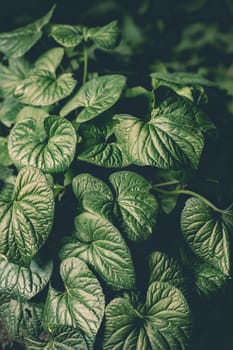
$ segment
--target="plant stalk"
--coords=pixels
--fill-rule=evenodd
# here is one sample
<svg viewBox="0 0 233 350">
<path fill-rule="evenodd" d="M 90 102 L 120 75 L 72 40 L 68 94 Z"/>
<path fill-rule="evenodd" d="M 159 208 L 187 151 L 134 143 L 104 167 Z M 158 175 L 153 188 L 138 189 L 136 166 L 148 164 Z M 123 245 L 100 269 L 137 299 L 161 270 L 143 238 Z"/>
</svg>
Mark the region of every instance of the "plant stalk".
<svg viewBox="0 0 233 350">
<path fill-rule="evenodd" d="M 83 83 L 84 85 L 87 80 L 88 64 L 88 52 L 86 44 L 84 44 L 83 47 L 83 62 L 84 60 L 83 65 Z"/>
</svg>

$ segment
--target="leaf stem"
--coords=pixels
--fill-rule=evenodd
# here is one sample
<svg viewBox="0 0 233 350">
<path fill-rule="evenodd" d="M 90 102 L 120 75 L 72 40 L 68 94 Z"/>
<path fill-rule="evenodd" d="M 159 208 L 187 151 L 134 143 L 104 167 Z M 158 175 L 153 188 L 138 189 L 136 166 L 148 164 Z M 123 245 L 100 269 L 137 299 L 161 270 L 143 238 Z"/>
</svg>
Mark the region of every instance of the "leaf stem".
<svg viewBox="0 0 233 350">
<path fill-rule="evenodd" d="M 88 52 L 86 44 L 84 44 L 83 47 L 83 63 L 84 61 L 83 66 L 83 83 L 84 85 L 87 79 L 88 63 Z"/>
<path fill-rule="evenodd" d="M 224 213 L 227 211 L 223 210 L 222 210 L 218 208 L 212 203 L 204 197 L 201 195 L 197 193 L 190 190 L 181 189 L 177 190 L 173 190 L 169 191 L 160 189 L 155 185 L 154 187 L 153 185 L 153 189 L 158 192 L 166 194 L 173 195 L 183 194 L 192 196 L 199 199 L 204 203 L 215 211 L 217 212 Z"/>
<path fill-rule="evenodd" d="M 180 184 L 180 181 L 176 180 L 172 180 L 170 181 L 159 183 L 154 185 L 155 188 L 163 187 L 176 184 Z"/>
</svg>

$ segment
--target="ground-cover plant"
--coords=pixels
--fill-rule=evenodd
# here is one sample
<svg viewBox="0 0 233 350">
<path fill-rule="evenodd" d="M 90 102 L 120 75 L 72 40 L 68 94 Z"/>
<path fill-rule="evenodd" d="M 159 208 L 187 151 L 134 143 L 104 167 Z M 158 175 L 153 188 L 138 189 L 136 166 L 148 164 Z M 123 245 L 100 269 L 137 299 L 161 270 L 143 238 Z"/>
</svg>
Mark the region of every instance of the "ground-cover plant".
<svg viewBox="0 0 233 350">
<path fill-rule="evenodd" d="M 101 73 L 88 69 L 89 56 L 97 49 L 114 51 L 120 41 L 120 30 L 116 20 L 101 27 L 91 27 L 79 25 L 54 24 L 52 18 L 54 7 L 45 16 L 29 25 L 0 35 L 0 51 L 4 54 L 0 69 L 1 122 L 0 133 L 0 319 L 13 338 L 29 350 L 44 349 L 174 350 L 187 349 L 192 331 L 196 326 L 195 304 L 206 298 L 210 298 L 225 288 L 231 279 L 233 211 L 230 203 L 213 203 L 202 194 L 203 185 L 217 181 L 204 176 L 202 164 L 209 144 L 220 139 L 221 130 L 208 113 L 208 99 L 212 89 L 216 95 L 219 89 L 216 84 L 196 74 L 185 72 L 170 73 L 153 72 L 135 84 L 135 79 L 119 71 Z M 29 54 L 44 39 L 50 45 L 32 60 Z M 168 233 L 165 228 L 168 221 L 174 222 L 174 232 Z"/>
</svg>

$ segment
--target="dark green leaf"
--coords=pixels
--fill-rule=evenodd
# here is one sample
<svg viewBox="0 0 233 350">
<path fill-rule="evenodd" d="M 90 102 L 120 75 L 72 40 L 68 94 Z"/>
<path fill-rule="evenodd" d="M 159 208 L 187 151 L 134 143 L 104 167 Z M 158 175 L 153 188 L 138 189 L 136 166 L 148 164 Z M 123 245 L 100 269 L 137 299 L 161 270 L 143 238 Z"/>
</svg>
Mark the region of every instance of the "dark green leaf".
<svg viewBox="0 0 233 350">
<path fill-rule="evenodd" d="M 72 238 L 65 245 L 62 249 L 60 254 L 62 259 L 73 256 L 79 258 L 95 269 L 96 272 L 102 277 L 105 282 L 115 290 L 135 288 L 135 274 L 130 252 L 119 231 L 109 222 L 100 216 L 86 212 L 80 215 L 75 218 L 75 232 Z"/>
<path fill-rule="evenodd" d="M 116 75 L 108 75 L 99 77 L 91 80 L 81 87 L 79 91 L 74 96 L 62 109 L 60 112 L 60 116 L 65 116 L 75 109 L 83 106 L 83 110 L 77 115 L 76 121 L 80 123 L 85 122 L 94 118 L 114 105 L 120 97 L 122 91 L 124 87 L 126 82 L 126 78 L 124 76 L 115 74 Z"/>
<path fill-rule="evenodd" d="M 65 47 L 74 47 L 80 44 L 83 39 L 83 35 L 82 28 L 79 26 L 75 26 L 67 25 L 55 24 L 57 25 L 52 25 L 50 33 L 50 36 L 58 43 Z"/>
<path fill-rule="evenodd" d="M 54 200 L 52 191 L 44 175 L 37 169 L 30 167 L 22 169 L 19 173 L 16 180 L 15 187 L 9 184 L 0 195 L 0 253 L 8 257 L 11 262 L 17 263 L 30 264 L 31 260 L 46 241 L 52 227 L 54 211 Z"/>
<path fill-rule="evenodd" d="M 1 137 L 0 135 L 0 164 L 3 165 L 8 166 L 13 164 L 9 156 L 8 149 L 8 139 L 5 137 Z"/>
<path fill-rule="evenodd" d="M 74 157 L 76 148 L 76 133 L 70 121 L 63 118 L 55 116 L 47 116 L 49 117 L 40 119 L 34 118 L 30 118 L 16 124 L 10 133 L 8 146 L 10 157 L 18 167 L 29 165 L 39 168 L 43 171 L 51 173 L 56 173 L 65 171 L 68 168 Z"/>
</svg>

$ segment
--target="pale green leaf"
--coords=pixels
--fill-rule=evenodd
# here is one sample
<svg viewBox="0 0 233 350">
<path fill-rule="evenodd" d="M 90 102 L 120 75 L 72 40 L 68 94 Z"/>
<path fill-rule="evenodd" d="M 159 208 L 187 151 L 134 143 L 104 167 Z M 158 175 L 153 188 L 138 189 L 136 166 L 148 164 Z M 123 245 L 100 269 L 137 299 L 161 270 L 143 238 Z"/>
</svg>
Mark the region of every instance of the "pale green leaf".
<svg viewBox="0 0 233 350">
<path fill-rule="evenodd" d="M 83 35 L 82 28 L 79 26 L 64 25 L 60 24 L 56 24 L 52 26 L 49 34 L 56 42 L 65 47 L 74 47 L 80 44 L 83 39 Z"/>
<path fill-rule="evenodd" d="M 5 137 L 1 137 L 0 135 L 0 164 L 3 165 L 8 166 L 13 164 L 13 163 L 9 156 L 8 149 L 8 139 Z"/>
<path fill-rule="evenodd" d="M 45 110 L 41 108 L 37 107 L 29 106 L 24 106 L 16 116 L 15 122 L 17 123 L 20 122 L 24 121 L 24 120 L 33 118 L 36 119 L 43 119 L 49 115 L 49 113 Z"/>
<path fill-rule="evenodd" d="M 52 191 L 44 175 L 37 169 L 30 167 L 26 167 L 21 170 L 18 175 L 16 180 L 15 187 L 10 184 L 4 187 L 4 191 L 0 195 L 0 253 L 6 256 L 11 262 L 29 265 L 32 259 L 47 239 L 52 227 L 54 211 L 54 200 Z"/>
<path fill-rule="evenodd" d="M 9 142 L 8 147 L 10 156 L 14 163 L 19 167 L 30 165 L 39 168 L 45 172 L 56 173 L 65 171 L 69 166 L 74 158 L 76 147 L 76 132 L 70 121 L 63 118 L 55 116 L 49 116 L 43 120 L 35 118 L 27 119 L 21 122 L 17 123 L 11 131 L 9 137 Z"/>
<path fill-rule="evenodd" d="M 6 56 L 14 58 L 21 57 L 41 38 L 42 34 L 42 29 L 50 20 L 54 12 L 55 6 L 53 6 L 49 12 L 45 15 L 39 19 L 32 23 L 26 26 L 17 29 L 10 32 L 2 33 L 0 35 L 0 51 L 4 53 Z"/>
<path fill-rule="evenodd" d="M 117 21 L 115 20 L 104 26 L 92 28 L 88 29 L 88 34 L 87 34 L 90 39 L 94 41 L 95 44 L 101 48 L 106 49 L 113 49 L 119 44 L 120 38 L 120 29 Z"/>
<path fill-rule="evenodd" d="M 63 292 L 58 291 L 50 287 L 46 301 L 43 324 L 44 323 L 45 328 L 55 329 L 59 325 L 71 326 L 75 328 L 79 328 L 89 340 L 89 341 L 93 343 L 103 318 L 105 304 L 104 295 L 101 286 L 96 278 L 83 261 L 77 258 L 68 258 L 61 263 L 60 272 L 66 290 Z"/>
<path fill-rule="evenodd" d="M 107 110 L 115 104 L 119 99 L 126 82 L 126 78 L 124 76 L 115 74 L 116 75 L 108 75 L 95 78 L 83 85 L 70 101 L 64 106 L 60 112 L 60 116 L 65 116 L 74 110 L 78 108 L 83 107 L 82 111 L 77 115 L 76 121 L 80 123 L 85 122 L 94 118 L 100 114 Z"/>
<path fill-rule="evenodd" d="M 49 71 L 45 70 L 39 70 L 41 71 L 36 71 L 26 79 L 20 83 L 17 87 L 15 91 L 15 96 L 19 97 L 21 103 L 27 104 L 35 106 L 47 106 L 55 103 L 71 94 L 76 85 L 76 81 L 71 73 L 65 73 L 57 77 Z"/>
<path fill-rule="evenodd" d="M 109 222 L 105 219 L 95 214 L 85 212 L 75 218 L 75 232 L 73 236 L 62 248 L 60 255 L 62 259 L 69 257 L 77 257 L 84 261 L 94 269 L 101 277 L 105 282 L 115 290 L 130 289 L 135 287 L 135 274 L 133 264 L 129 250 L 119 231 Z"/>
<path fill-rule="evenodd" d="M 63 48 L 55 47 L 57 48 L 53 48 L 47 51 L 38 58 L 35 62 L 34 66 L 36 70 L 46 70 L 52 73 L 55 73 L 56 70 L 59 66 L 61 62 L 64 55 L 64 50 Z"/>
<path fill-rule="evenodd" d="M 181 226 L 184 237 L 191 250 L 200 258 L 213 265 L 228 276 L 230 272 L 230 256 L 229 237 L 231 234 L 233 227 L 233 214 L 232 209 L 228 210 L 223 213 L 218 212 L 211 208 L 201 200 L 193 197 L 186 201 L 186 203 L 181 215 Z"/>
<path fill-rule="evenodd" d="M 106 309 L 106 320 L 103 350 L 165 350 L 169 349 L 176 350 L 186 350 L 190 334 L 191 322 L 190 311 L 185 299 L 180 291 L 167 283 L 161 282 L 153 282 L 150 286 L 147 292 L 145 305 L 139 302 L 136 304 L 130 297 L 126 298 L 117 298 L 110 302 Z"/>
<path fill-rule="evenodd" d="M 36 261 L 32 261 L 29 268 L 25 267 L 10 262 L 4 257 L 0 255 L 0 293 L 5 294 L 10 297 L 16 299 L 21 299 L 26 300 L 30 299 L 41 291 L 47 284 L 51 276 L 53 266 L 52 261 L 46 262 L 42 265 L 39 265 Z"/>
</svg>

